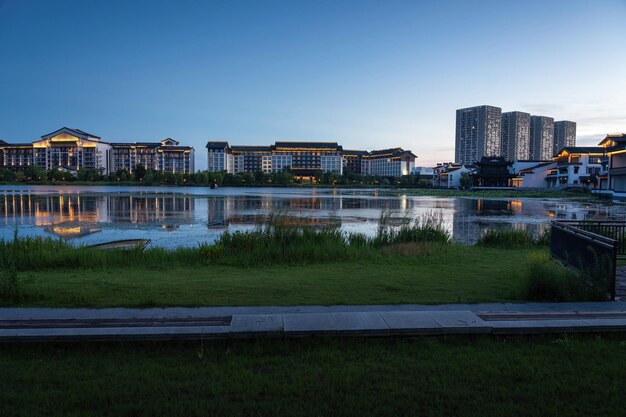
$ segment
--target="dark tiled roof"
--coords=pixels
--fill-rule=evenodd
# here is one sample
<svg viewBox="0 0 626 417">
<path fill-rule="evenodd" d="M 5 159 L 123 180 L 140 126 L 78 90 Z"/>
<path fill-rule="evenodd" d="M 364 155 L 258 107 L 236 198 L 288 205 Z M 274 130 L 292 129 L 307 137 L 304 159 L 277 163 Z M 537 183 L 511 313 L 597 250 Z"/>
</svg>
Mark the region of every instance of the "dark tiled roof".
<svg viewBox="0 0 626 417">
<path fill-rule="evenodd" d="M 336 142 L 286 142 L 283 141 L 279 142 L 275 142 L 275 148 L 294 148 L 317 149 L 333 149 L 342 150 L 342 147 Z"/>
<path fill-rule="evenodd" d="M 380 155 L 393 154 L 399 152 L 403 152 L 403 149 L 398 147 L 399 148 L 393 148 L 378 150 L 374 150 L 369 153 L 370 156 L 376 156 Z"/>
<path fill-rule="evenodd" d="M 601 145 L 606 142 L 611 141 L 618 142 L 616 143 L 621 143 L 626 142 L 626 133 L 623 133 L 619 134 L 609 134 L 598 144 Z"/>
<path fill-rule="evenodd" d="M 162 145 L 158 142 L 126 142 L 124 143 L 111 143 L 109 144 L 113 147 L 126 147 L 143 146 L 153 148 L 159 147 Z"/>
<path fill-rule="evenodd" d="M 70 131 L 78 136 L 88 136 L 100 139 L 100 137 L 95 135 L 93 135 L 79 129 L 75 129 L 66 127 L 63 127 L 53 132 L 41 136 L 42 138 L 47 136 L 51 136 L 55 134 L 64 130 Z"/>
<path fill-rule="evenodd" d="M 527 171 L 531 171 L 537 168 L 543 167 L 551 164 L 555 164 L 555 162 L 553 161 L 546 161 L 527 168 L 520 169 L 519 173 L 520 172 Z"/>
<path fill-rule="evenodd" d="M 168 137 L 160 141 L 160 143 L 168 141 L 174 142 L 175 145 L 178 145 L 180 142 L 170 137 Z M 172 145 L 167 145 L 170 146 Z"/>
<path fill-rule="evenodd" d="M 227 141 L 211 141 L 207 142 L 206 148 L 219 149 L 223 149 L 229 147 L 229 145 Z"/>
<path fill-rule="evenodd" d="M 191 150 L 194 148 L 191 146 L 159 146 L 160 150 L 165 151 L 178 151 L 187 150 Z"/>
<path fill-rule="evenodd" d="M 238 145 L 234 145 L 230 148 L 234 151 L 246 152 L 269 152 L 273 149 L 272 148 L 271 146 L 250 146 Z"/>
<path fill-rule="evenodd" d="M 343 150 L 342 153 L 342 155 L 356 155 L 361 156 L 368 155 L 369 153 L 368 151 L 360 150 Z"/>
<path fill-rule="evenodd" d="M 27 147 L 32 148 L 32 143 L 8 143 L 0 140 L 0 145 L 4 147 Z"/>
<path fill-rule="evenodd" d="M 597 146 L 595 147 L 567 147 L 563 148 L 557 152 L 557 154 L 562 153 L 560 152 L 566 151 L 569 153 L 604 153 L 606 148 Z"/>
<path fill-rule="evenodd" d="M 399 147 L 397 148 L 392 148 L 380 150 L 375 150 L 370 152 L 369 155 L 371 157 L 376 157 L 386 155 L 390 155 L 396 157 L 410 156 L 415 158 L 418 157 L 411 152 L 411 151 L 403 149 Z"/>
</svg>

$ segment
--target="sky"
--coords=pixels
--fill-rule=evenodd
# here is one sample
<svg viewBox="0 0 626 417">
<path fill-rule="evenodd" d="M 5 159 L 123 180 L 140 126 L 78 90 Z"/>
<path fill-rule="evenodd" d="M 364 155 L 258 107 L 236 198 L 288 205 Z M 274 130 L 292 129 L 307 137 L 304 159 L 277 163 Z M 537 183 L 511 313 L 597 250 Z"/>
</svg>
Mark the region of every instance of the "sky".
<svg viewBox="0 0 626 417">
<path fill-rule="evenodd" d="M 8 142 L 30 142 L 63 126 L 81 129 L 110 141 L 157 141 L 169 136 L 196 148 L 196 168 L 206 169 L 206 141 L 223 139 L 237 145 L 269 144 L 279 140 L 336 141 L 346 149 L 379 149 L 398 146 L 414 151 L 418 167 L 454 159 L 455 109 L 485 104 L 577 122 L 578 145 L 594 145 L 609 132 L 626 132 L 626 0 L 566 1 L 371 1 L 365 0 L 263 1 L 72 1 L 0 0 L 0 138 Z"/>
</svg>

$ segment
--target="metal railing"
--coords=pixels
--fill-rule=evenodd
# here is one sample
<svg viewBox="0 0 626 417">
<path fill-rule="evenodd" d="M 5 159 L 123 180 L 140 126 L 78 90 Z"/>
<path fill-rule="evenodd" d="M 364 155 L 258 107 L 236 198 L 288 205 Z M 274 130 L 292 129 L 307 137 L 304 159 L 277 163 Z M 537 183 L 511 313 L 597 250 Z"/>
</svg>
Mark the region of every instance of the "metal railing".
<svg viewBox="0 0 626 417">
<path fill-rule="evenodd" d="M 551 226 L 551 255 L 565 264 L 580 271 L 590 285 L 604 291 L 609 294 L 611 299 L 615 299 L 617 254 L 619 245 L 617 240 L 580 227 L 574 222 L 554 221 Z"/>
<path fill-rule="evenodd" d="M 600 221 L 586 220 L 582 221 L 572 220 L 559 220 L 558 223 L 559 223 L 575 227 L 579 229 L 591 232 L 617 241 L 617 256 L 626 256 L 626 222 L 608 221 Z"/>
</svg>

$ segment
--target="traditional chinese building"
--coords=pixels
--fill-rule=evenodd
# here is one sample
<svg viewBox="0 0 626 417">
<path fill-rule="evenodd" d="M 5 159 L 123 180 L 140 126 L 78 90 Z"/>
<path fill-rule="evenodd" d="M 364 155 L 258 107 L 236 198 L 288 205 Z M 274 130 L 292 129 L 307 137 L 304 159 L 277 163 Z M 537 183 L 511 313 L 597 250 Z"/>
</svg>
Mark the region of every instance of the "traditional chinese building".
<svg viewBox="0 0 626 417">
<path fill-rule="evenodd" d="M 0 140 L 0 169 L 22 170 L 32 166 L 36 166 L 46 170 L 55 169 L 66 169 L 74 171 L 85 169 L 96 170 L 104 174 L 108 174 L 119 169 L 125 169 L 132 172 L 137 165 L 142 165 L 146 168 L 158 171 L 181 173 L 194 173 L 194 149 L 190 146 L 180 146 L 179 142 L 170 138 L 157 142 L 112 143 L 103 140 L 98 136 L 80 130 L 64 127 L 45 135 L 29 144 L 11 144 Z"/>
</svg>

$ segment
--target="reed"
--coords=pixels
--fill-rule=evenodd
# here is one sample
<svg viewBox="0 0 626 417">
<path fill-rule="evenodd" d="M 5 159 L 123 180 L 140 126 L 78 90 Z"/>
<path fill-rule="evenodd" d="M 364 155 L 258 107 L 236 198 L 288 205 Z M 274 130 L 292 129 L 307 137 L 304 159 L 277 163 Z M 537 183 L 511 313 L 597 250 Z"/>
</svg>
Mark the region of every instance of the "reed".
<svg viewBox="0 0 626 417">
<path fill-rule="evenodd" d="M 356 233 L 343 232 L 331 222 L 325 225 L 313 227 L 310 221 L 281 213 L 274 213 L 255 230 L 242 232 L 225 232 L 212 244 L 203 244 L 193 248 L 178 248 L 171 250 L 156 247 L 126 251 L 112 250 L 105 251 L 87 247 L 76 247 L 61 240 L 41 237 L 20 237 L 16 234 L 12 241 L 0 241 L 0 262 L 12 262 L 18 270 L 34 270 L 52 268 L 83 268 L 98 269 L 112 267 L 139 267 L 158 268 L 214 264 L 243 266 L 334 262 L 353 259 L 369 259 L 408 251 L 382 250 L 389 246 L 408 243 L 450 243 L 450 236 L 443 226 L 443 219 L 440 213 L 428 213 L 412 220 L 402 220 L 394 225 L 389 214 L 381 216 L 377 234 L 371 237 Z"/>
<path fill-rule="evenodd" d="M 530 248 L 540 246 L 544 246 L 549 240 L 549 236 L 544 233 L 537 237 L 536 237 L 530 232 L 524 229 L 491 229 L 486 231 L 480 238 L 476 244 L 480 246 L 492 247 L 504 249 L 509 249 Z"/>
</svg>

